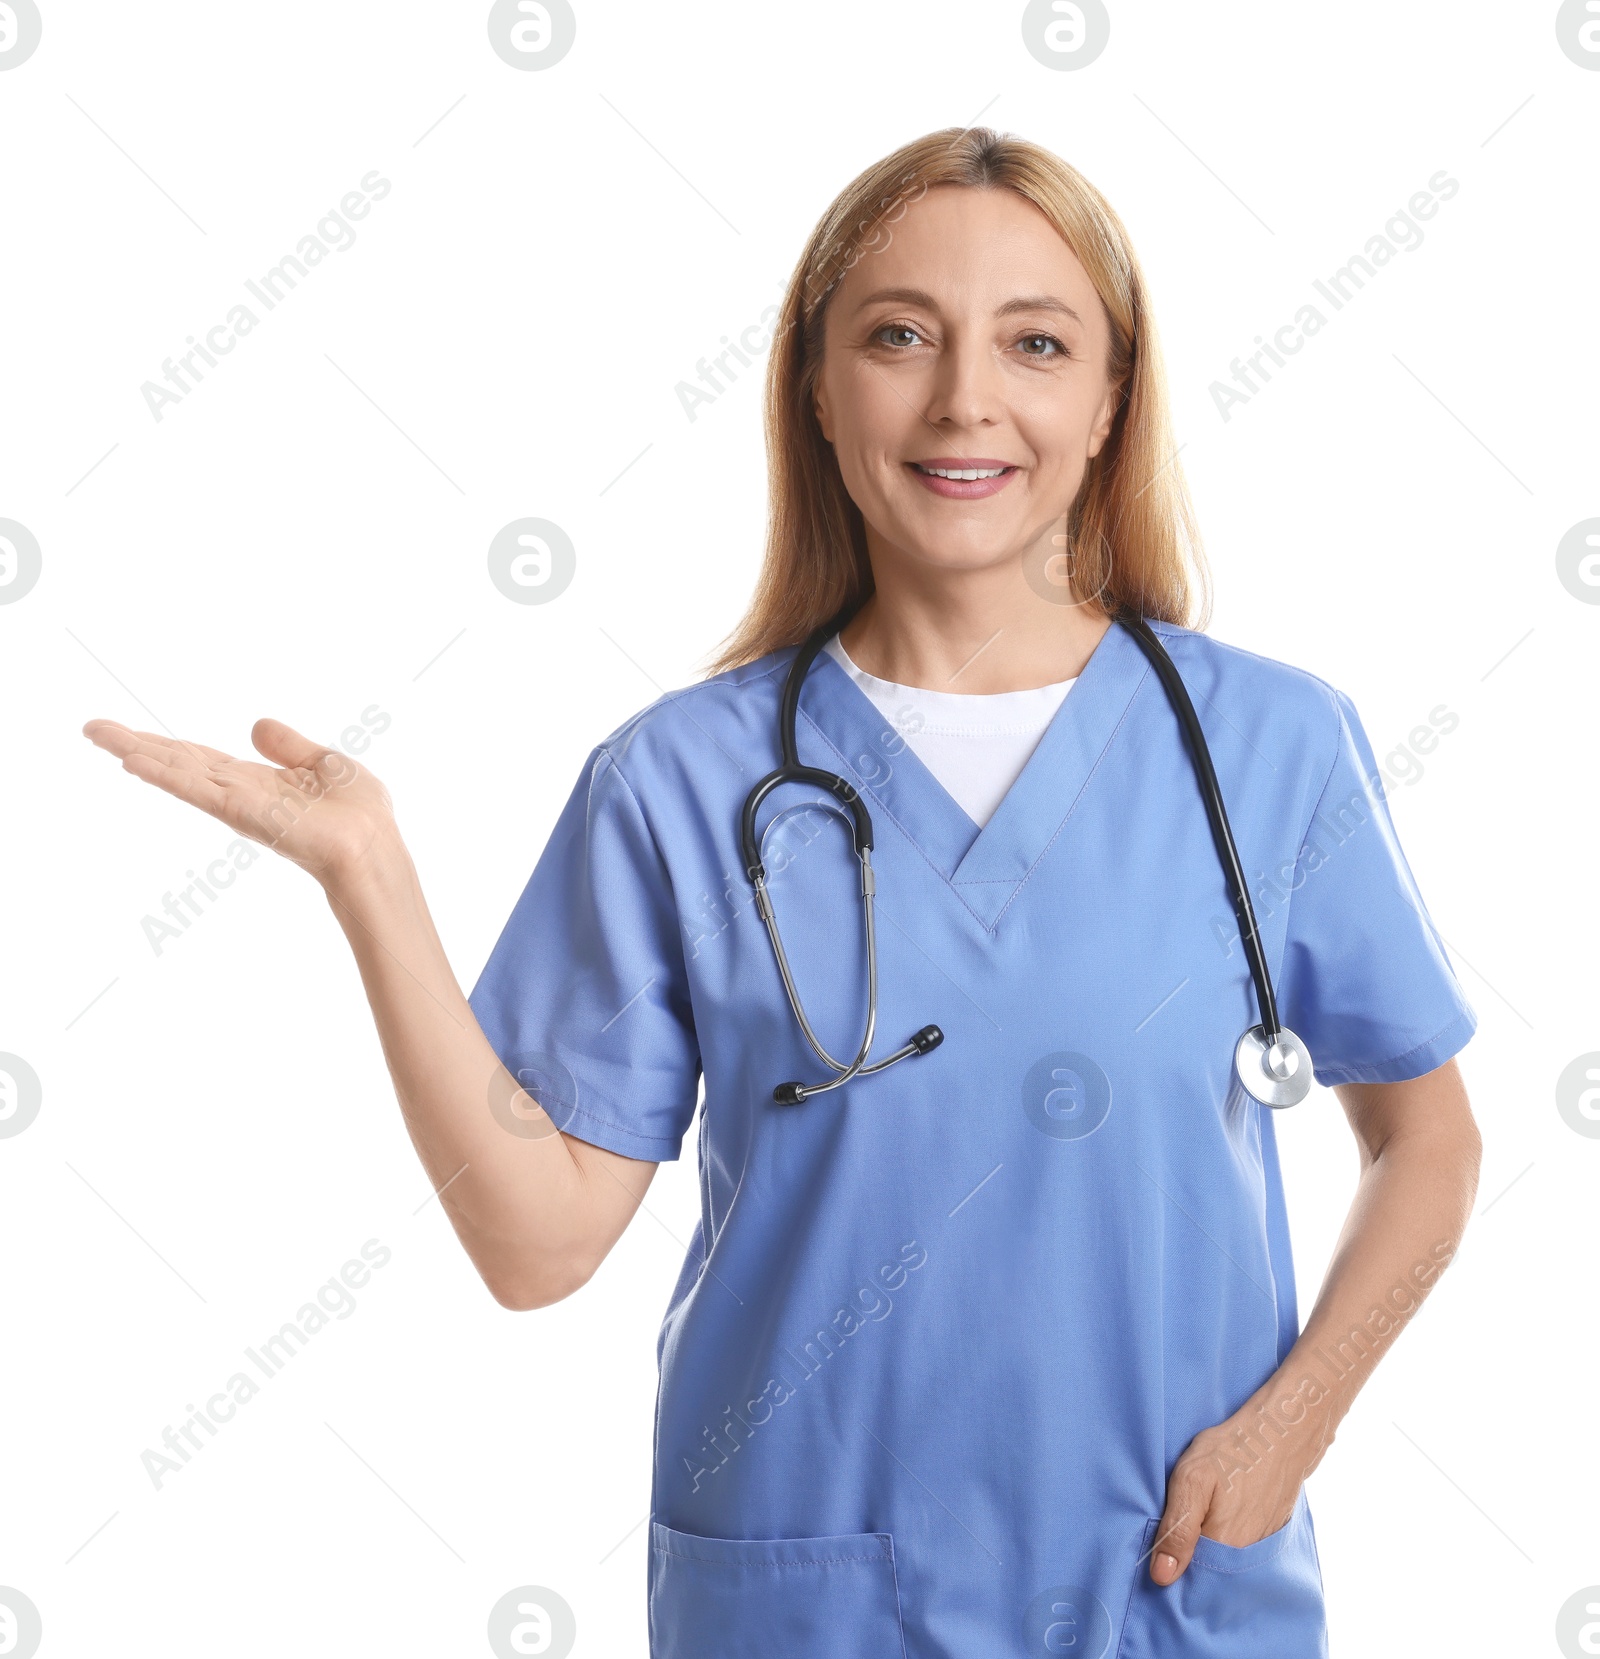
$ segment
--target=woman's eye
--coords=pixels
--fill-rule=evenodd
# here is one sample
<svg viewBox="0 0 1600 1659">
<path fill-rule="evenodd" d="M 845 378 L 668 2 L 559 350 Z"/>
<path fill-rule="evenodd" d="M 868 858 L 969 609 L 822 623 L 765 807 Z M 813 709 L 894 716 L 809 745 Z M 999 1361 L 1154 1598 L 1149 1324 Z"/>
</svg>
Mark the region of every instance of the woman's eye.
<svg viewBox="0 0 1600 1659">
<path fill-rule="evenodd" d="M 1023 348 L 1024 354 L 1042 357 L 1066 354 L 1065 348 L 1060 341 L 1046 334 L 1036 334 L 1024 337 L 1017 343 Z"/>
<path fill-rule="evenodd" d="M 874 338 L 885 344 L 900 346 L 916 343 L 921 337 L 919 331 L 908 325 L 893 324 L 884 326 L 877 331 Z M 909 336 L 909 339 L 897 338 L 902 336 Z"/>
</svg>

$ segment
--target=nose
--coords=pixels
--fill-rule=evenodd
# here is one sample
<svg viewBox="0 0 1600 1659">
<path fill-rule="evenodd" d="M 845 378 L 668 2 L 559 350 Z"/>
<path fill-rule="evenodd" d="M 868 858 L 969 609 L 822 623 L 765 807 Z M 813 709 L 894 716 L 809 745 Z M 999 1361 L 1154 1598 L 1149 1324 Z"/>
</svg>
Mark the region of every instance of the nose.
<svg viewBox="0 0 1600 1659">
<path fill-rule="evenodd" d="M 997 352 L 987 339 L 962 330 L 954 330 L 936 360 L 924 413 L 929 422 L 943 429 L 976 429 L 998 423 L 1004 416 L 1003 380 Z"/>
</svg>

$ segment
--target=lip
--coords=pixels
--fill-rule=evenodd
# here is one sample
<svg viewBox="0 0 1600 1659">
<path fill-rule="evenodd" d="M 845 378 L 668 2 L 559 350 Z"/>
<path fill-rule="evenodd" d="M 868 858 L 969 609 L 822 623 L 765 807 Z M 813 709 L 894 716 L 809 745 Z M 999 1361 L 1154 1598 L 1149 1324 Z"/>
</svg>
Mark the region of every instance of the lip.
<svg viewBox="0 0 1600 1659">
<path fill-rule="evenodd" d="M 997 458 L 953 456 L 949 457 L 933 457 L 907 463 L 908 469 L 917 482 L 934 494 L 950 499 L 969 500 L 985 498 L 996 494 L 1010 483 L 1019 470 L 1016 465 Z M 972 480 L 955 480 L 929 476 L 918 469 L 922 467 L 940 467 L 952 470 L 986 469 L 1000 467 L 1009 469 L 996 477 Z"/>
</svg>

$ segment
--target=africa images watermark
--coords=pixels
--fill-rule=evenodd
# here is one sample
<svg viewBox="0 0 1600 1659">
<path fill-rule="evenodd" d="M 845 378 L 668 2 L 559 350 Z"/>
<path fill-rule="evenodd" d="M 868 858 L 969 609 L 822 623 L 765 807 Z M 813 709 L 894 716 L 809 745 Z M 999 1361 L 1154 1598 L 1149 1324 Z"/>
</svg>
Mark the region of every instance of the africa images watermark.
<svg viewBox="0 0 1600 1659">
<path fill-rule="evenodd" d="M 339 1273 L 318 1287 L 314 1300 L 302 1305 L 295 1316 L 259 1345 L 243 1350 L 255 1371 L 266 1381 L 276 1377 L 332 1319 L 345 1320 L 352 1316 L 358 1304 L 353 1292 L 369 1284 L 372 1271 L 386 1265 L 393 1257 L 389 1247 L 371 1238 L 360 1247 L 360 1260 L 346 1260 Z M 185 1408 L 187 1416 L 176 1428 L 166 1424 L 160 1441 L 166 1452 L 145 1448 L 141 1454 L 141 1463 L 158 1492 L 168 1476 L 181 1471 L 226 1422 L 233 1420 L 239 1407 L 252 1401 L 264 1386 L 243 1369 L 228 1377 L 222 1388 L 207 1399 L 203 1407 L 190 1403 Z"/>
<path fill-rule="evenodd" d="M 761 851 L 769 878 L 781 876 L 831 827 L 842 823 L 848 833 L 848 823 L 834 806 L 820 801 L 795 802 L 776 813 L 761 837 Z M 723 870 L 720 896 L 705 889 L 697 896 L 692 914 L 679 917 L 690 960 L 700 957 L 702 948 L 721 936 L 742 913 L 753 906 L 756 898 L 748 876 Z M 770 836 L 772 852 L 766 851 Z"/>
<path fill-rule="evenodd" d="M 887 248 L 893 240 L 892 226 L 900 221 L 909 206 L 927 192 L 928 184 L 908 171 L 895 189 L 882 195 L 876 208 L 855 227 L 861 240 L 852 248 L 852 237 L 842 231 L 835 235 L 810 282 L 806 305 L 824 298 L 851 268 L 869 253 Z M 771 331 L 783 308 L 772 303 L 734 339 L 721 335 L 721 350 L 711 358 L 701 357 L 695 365 L 698 384 L 680 379 L 673 389 L 688 420 L 693 424 L 702 406 L 716 401 L 739 377 L 735 364 L 746 369 L 757 366 L 763 353 L 775 344 L 785 330 Z"/>
<path fill-rule="evenodd" d="M 1404 209 L 1397 209 L 1379 232 L 1368 238 L 1361 253 L 1352 254 L 1345 264 L 1322 279 L 1313 279 L 1312 286 L 1333 311 L 1339 311 L 1401 252 L 1411 253 L 1421 246 L 1425 236 L 1417 221 L 1434 218 L 1440 204 L 1455 197 L 1460 184 L 1441 169 L 1428 179 L 1428 188 L 1414 193 Z M 1230 421 L 1234 407 L 1251 401 L 1273 377 L 1266 360 L 1282 369 L 1329 321 L 1316 304 L 1308 301 L 1297 310 L 1293 318 L 1275 331 L 1270 342 L 1258 335 L 1254 338 L 1258 350 L 1244 362 L 1237 356 L 1230 365 L 1233 384 L 1214 380 L 1208 389 L 1224 423 Z"/>
<path fill-rule="evenodd" d="M 1390 750 L 1366 788 L 1353 790 L 1347 799 L 1322 806 L 1308 827 L 1305 841 L 1294 859 L 1282 861 L 1273 872 L 1255 871 L 1251 891 L 1258 921 L 1265 922 L 1316 872 L 1370 820 L 1371 797 L 1399 783 L 1414 784 L 1424 776 L 1423 756 L 1432 754 L 1441 739 L 1459 728 L 1459 716 L 1442 703 L 1430 711 L 1428 724 L 1413 726 L 1406 740 Z M 1234 945 L 1241 942 L 1237 918 L 1214 916 L 1211 923 L 1212 932 L 1225 956 L 1231 957 Z"/>
<path fill-rule="evenodd" d="M 355 244 L 356 234 L 349 221 L 360 221 L 370 213 L 371 205 L 387 196 L 393 186 L 376 170 L 371 170 L 360 179 L 360 188 L 345 193 L 337 208 L 329 208 L 312 232 L 301 238 L 294 253 L 287 254 L 257 279 L 246 279 L 244 287 L 265 311 L 271 312 L 330 253 L 343 253 Z M 160 424 L 167 406 L 181 402 L 206 377 L 197 360 L 212 368 L 258 325 L 260 319 L 248 304 L 236 303 L 223 320 L 206 331 L 203 341 L 192 334 L 187 337 L 188 350 L 162 361 L 164 385 L 147 379 L 139 388 L 154 420 Z"/>
<path fill-rule="evenodd" d="M 1457 1251 L 1453 1240 L 1440 1240 L 1399 1280 L 1359 1325 L 1352 1326 L 1347 1334 L 1307 1350 L 1308 1369 L 1274 1399 L 1261 1398 L 1254 1401 L 1255 1427 L 1240 1426 L 1233 1435 L 1229 1452 L 1214 1454 L 1225 1486 L 1257 1467 L 1306 1417 L 1307 1411 L 1323 1403 L 1352 1376 L 1370 1370 L 1420 1306 L 1434 1280 L 1445 1270 Z M 1326 1436 L 1313 1452 L 1312 1467 L 1326 1448 Z"/>
<path fill-rule="evenodd" d="M 806 802 L 795 802 L 776 811 L 761 834 L 761 851 L 770 878 L 784 874 L 832 824 L 851 834 L 850 820 L 835 800 L 818 797 Z M 679 918 L 691 959 L 699 957 L 702 946 L 721 936 L 737 917 L 754 904 L 754 891 L 748 876 L 721 871 L 723 886 L 719 897 L 706 888 L 696 896 L 692 917 L 686 913 Z M 902 732 L 919 729 L 920 719 L 896 722 L 898 729 L 884 728 L 878 739 L 881 756 L 866 750 L 844 763 L 859 787 L 881 789 L 893 774 L 892 760 L 910 747 Z M 770 837 L 774 850 L 770 855 L 765 851 Z"/>
<path fill-rule="evenodd" d="M 926 1248 L 913 1238 L 900 1246 L 895 1260 L 883 1262 L 822 1326 L 799 1343 L 799 1355 L 791 1347 L 777 1350 L 787 1364 L 772 1360 L 773 1374 L 756 1397 L 746 1400 L 742 1409 L 724 1404 L 720 1426 L 706 1425 L 701 1432 L 702 1446 L 681 1461 L 692 1482 L 691 1490 L 698 1492 L 702 1481 L 720 1470 L 751 1441 L 759 1428 L 771 1420 L 775 1410 L 796 1396 L 801 1385 L 820 1372 L 869 1323 L 881 1322 L 892 1312 L 894 1304 L 887 1292 L 900 1292 L 910 1275 L 928 1261 Z"/>
<path fill-rule="evenodd" d="M 772 343 L 771 325 L 780 313 L 780 307 L 774 304 L 766 306 L 755 322 L 741 330 L 736 341 L 725 335 L 721 336 L 722 349 L 709 361 L 703 356 L 695 365 L 699 384 L 680 380 L 673 389 L 687 418 L 692 423 L 697 419 L 700 407 L 714 402 L 739 379 L 738 369 L 730 365 L 730 360 L 746 369 L 756 366 L 762 355 Z"/>
</svg>

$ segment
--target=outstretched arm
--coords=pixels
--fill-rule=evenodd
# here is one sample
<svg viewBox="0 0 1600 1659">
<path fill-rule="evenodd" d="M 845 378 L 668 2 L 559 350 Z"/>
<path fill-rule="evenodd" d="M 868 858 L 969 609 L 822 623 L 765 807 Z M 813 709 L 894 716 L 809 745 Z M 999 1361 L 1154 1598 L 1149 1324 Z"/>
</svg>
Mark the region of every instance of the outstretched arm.
<svg viewBox="0 0 1600 1659">
<path fill-rule="evenodd" d="M 1356 1395 L 1457 1249 L 1476 1193 L 1481 1143 L 1457 1064 L 1453 1060 L 1421 1077 L 1403 1082 L 1338 1086 L 1337 1091 L 1359 1145 L 1361 1166 L 1356 1193 L 1313 1310 L 1282 1366 L 1230 1419 L 1198 1435 L 1174 1466 L 1149 1570 L 1157 1584 L 1170 1584 L 1188 1567 L 1199 1534 L 1236 1547 L 1256 1542 L 1287 1523 L 1305 1478 L 1319 1463 Z"/>
<path fill-rule="evenodd" d="M 83 728 L 92 742 L 121 759 L 125 770 L 209 814 L 300 865 L 320 883 L 356 958 L 408 1132 L 458 1236 L 494 1297 L 508 1308 L 529 1309 L 558 1300 L 584 1284 L 632 1218 L 655 1172 L 655 1164 L 624 1157 L 561 1133 L 493 1052 L 448 962 L 381 782 L 346 755 L 313 742 L 276 720 L 257 721 L 251 739 L 271 766 L 102 720 Z"/>
</svg>

